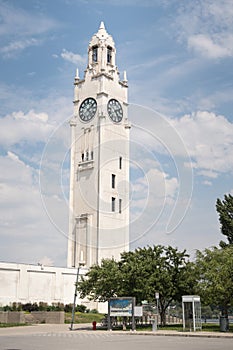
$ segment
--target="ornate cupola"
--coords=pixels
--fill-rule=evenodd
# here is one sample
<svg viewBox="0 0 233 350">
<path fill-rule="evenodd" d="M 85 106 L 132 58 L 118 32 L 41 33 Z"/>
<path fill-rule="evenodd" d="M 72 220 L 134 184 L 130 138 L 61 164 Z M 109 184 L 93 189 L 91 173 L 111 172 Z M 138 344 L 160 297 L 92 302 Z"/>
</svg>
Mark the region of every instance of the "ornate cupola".
<svg viewBox="0 0 233 350">
<path fill-rule="evenodd" d="M 89 44 L 88 53 L 88 63 L 87 72 L 93 75 L 104 74 L 102 73 L 108 74 L 113 76 L 115 72 L 119 76 L 115 62 L 116 51 L 114 42 L 112 36 L 108 34 L 106 30 L 103 22 L 101 22 L 98 32 L 94 34 Z"/>
</svg>

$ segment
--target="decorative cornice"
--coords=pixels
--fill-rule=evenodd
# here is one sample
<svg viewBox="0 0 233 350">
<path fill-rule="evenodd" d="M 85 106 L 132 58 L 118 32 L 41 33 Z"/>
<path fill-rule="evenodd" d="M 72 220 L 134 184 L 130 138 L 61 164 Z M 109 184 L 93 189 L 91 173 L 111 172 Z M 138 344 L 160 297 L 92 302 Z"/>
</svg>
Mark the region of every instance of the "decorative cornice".
<svg viewBox="0 0 233 350">
<path fill-rule="evenodd" d="M 109 96 L 109 94 L 103 91 L 98 93 L 97 94 L 98 97 L 104 96 L 107 97 Z"/>
</svg>

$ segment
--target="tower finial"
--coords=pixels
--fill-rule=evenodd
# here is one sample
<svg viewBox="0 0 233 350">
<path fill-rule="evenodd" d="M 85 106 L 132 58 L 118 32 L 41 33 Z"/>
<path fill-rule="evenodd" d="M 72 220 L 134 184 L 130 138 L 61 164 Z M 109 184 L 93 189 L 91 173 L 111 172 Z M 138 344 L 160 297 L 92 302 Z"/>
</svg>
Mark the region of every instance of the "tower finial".
<svg viewBox="0 0 233 350">
<path fill-rule="evenodd" d="M 103 21 L 101 21 L 99 29 L 105 29 L 105 26 Z"/>
<path fill-rule="evenodd" d="M 77 67 L 76 72 L 75 80 L 79 80 L 80 79 L 79 76 L 79 69 Z"/>
<path fill-rule="evenodd" d="M 124 71 L 123 76 L 123 82 L 126 83 L 128 82 L 127 77 L 126 71 Z"/>
</svg>

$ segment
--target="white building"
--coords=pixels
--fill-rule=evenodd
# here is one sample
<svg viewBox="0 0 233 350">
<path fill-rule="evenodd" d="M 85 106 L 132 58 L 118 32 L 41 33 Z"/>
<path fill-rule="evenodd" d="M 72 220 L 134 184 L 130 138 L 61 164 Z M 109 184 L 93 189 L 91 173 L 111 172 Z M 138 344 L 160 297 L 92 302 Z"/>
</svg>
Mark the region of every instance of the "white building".
<svg viewBox="0 0 233 350">
<path fill-rule="evenodd" d="M 71 155 L 70 190 L 70 211 L 67 268 L 49 267 L 44 266 L 9 263 L 0 263 L 0 305 L 5 305 L 14 302 L 26 303 L 43 301 L 49 304 L 61 302 L 65 304 L 73 302 L 77 267 L 85 261 L 85 267 L 79 273 L 84 274 L 93 263 L 100 263 L 103 258 L 120 258 L 120 253 L 129 249 L 129 132 L 130 126 L 127 116 L 127 92 L 128 86 L 125 72 L 121 82 L 115 62 L 116 54 L 115 44 L 112 38 L 106 31 L 103 23 L 101 23 L 99 30 L 92 38 L 88 50 L 88 64 L 84 75 L 84 79 L 80 79 L 77 71 L 74 84 L 74 116 L 70 122 L 72 136 Z M 83 303 L 92 309 L 95 305 L 92 304 L 77 299 L 77 303 Z"/>
<path fill-rule="evenodd" d="M 127 94 L 128 86 L 125 72 L 121 82 L 115 61 L 116 57 L 116 51 L 113 39 L 107 32 L 102 21 L 98 31 L 91 39 L 88 50 L 88 62 L 83 79 L 79 79 L 78 70 L 74 82 L 74 116 L 70 122 L 72 136 L 71 155 L 70 190 L 70 214 L 67 267 L 77 267 L 81 261 L 85 260 L 85 264 L 88 268 L 95 263 L 100 263 L 103 258 L 120 258 L 120 253 L 129 249 L 129 132 L 130 126 L 127 116 Z"/>
<path fill-rule="evenodd" d="M 10 263 L 0 263 L 0 306 L 3 306 L 15 302 L 24 304 L 28 302 L 34 303 L 42 301 L 47 303 L 50 305 L 53 303 L 62 303 L 67 304 L 72 303 L 74 296 L 74 284 L 76 280 L 76 276 L 77 270 L 65 268 L 43 266 L 39 264 L 37 265 Z"/>
</svg>

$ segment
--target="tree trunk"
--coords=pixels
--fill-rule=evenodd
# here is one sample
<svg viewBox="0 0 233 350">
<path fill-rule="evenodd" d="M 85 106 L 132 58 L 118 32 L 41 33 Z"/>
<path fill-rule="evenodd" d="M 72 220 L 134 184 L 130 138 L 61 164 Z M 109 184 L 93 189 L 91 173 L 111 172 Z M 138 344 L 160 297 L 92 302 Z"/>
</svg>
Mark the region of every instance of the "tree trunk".
<svg viewBox="0 0 233 350">
<path fill-rule="evenodd" d="M 167 325 L 166 324 L 166 309 L 162 308 L 160 312 L 161 324 L 163 326 Z"/>
<path fill-rule="evenodd" d="M 223 316 L 226 320 L 226 331 L 229 331 L 229 324 L 228 313 L 228 309 L 227 305 L 224 305 L 222 308 L 221 312 L 222 318 Z M 220 323 L 221 325 L 221 320 Z"/>
<path fill-rule="evenodd" d="M 228 308 L 225 304 L 222 309 L 222 316 L 226 317 L 227 319 L 228 317 Z"/>
</svg>

